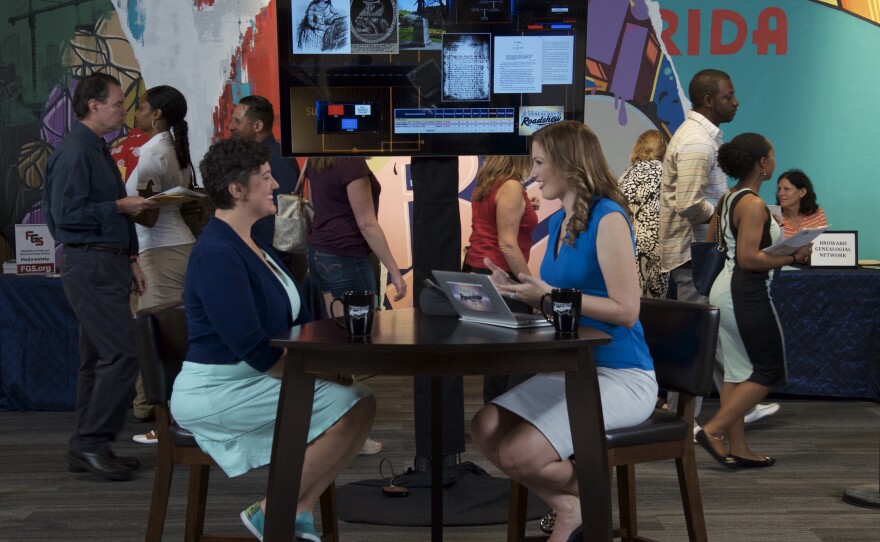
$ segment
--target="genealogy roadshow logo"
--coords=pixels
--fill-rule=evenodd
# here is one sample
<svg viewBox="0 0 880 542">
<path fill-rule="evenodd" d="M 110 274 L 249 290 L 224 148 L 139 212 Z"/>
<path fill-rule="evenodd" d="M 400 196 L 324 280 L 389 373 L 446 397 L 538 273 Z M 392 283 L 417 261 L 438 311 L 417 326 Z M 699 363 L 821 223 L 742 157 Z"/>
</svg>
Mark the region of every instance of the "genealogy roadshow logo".
<svg viewBox="0 0 880 542">
<path fill-rule="evenodd" d="M 539 129 L 544 126 L 561 121 L 564 117 L 564 110 L 563 106 L 525 106 L 520 108 L 519 129 L 519 135 L 532 135 Z"/>
<path fill-rule="evenodd" d="M 26 231 L 25 236 L 26 239 L 36 246 L 43 246 L 44 242 L 44 238 L 35 232 L 31 231 Z"/>
</svg>

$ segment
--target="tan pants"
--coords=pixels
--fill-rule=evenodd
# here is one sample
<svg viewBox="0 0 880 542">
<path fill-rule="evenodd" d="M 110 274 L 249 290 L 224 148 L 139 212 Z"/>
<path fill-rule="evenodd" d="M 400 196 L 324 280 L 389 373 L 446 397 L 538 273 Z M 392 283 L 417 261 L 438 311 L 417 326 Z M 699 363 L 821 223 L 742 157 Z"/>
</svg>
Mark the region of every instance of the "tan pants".
<svg viewBox="0 0 880 542">
<path fill-rule="evenodd" d="M 139 310 L 182 299 L 183 288 L 188 259 L 194 244 L 186 244 L 164 247 L 159 247 L 146 250 L 139 255 L 138 262 L 141 269 L 147 277 L 147 292 L 142 296 L 138 297 L 137 309 Z M 132 404 L 134 417 L 146 418 L 152 415 L 152 406 L 146 400 L 141 376 L 139 372 L 135 385 L 137 394 Z"/>
</svg>

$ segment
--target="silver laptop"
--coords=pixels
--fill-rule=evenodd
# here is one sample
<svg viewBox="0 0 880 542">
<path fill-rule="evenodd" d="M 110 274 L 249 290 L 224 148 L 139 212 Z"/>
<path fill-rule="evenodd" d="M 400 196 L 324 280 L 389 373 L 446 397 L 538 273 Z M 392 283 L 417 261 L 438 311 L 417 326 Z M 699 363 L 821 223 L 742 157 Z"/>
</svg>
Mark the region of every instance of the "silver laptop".
<svg viewBox="0 0 880 542">
<path fill-rule="evenodd" d="M 553 326 L 541 315 L 513 313 L 508 307 L 490 279 L 488 275 L 434 270 L 433 274 L 442 289 L 463 321 L 482 323 L 510 328 L 528 328 Z"/>
</svg>

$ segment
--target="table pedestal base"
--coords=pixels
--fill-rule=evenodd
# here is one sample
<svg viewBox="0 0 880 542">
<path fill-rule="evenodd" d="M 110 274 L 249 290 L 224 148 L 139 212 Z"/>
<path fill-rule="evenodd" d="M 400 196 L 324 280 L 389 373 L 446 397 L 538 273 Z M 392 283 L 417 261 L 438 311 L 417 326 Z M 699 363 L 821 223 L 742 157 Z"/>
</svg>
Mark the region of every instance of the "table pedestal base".
<svg viewBox="0 0 880 542">
<path fill-rule="evenodd" d="M 880 487 L 876 484 L 865 484 L 867 485 L 854 486 L 846 489 L 843 496 L 843 501 L 849 504 L 866 508 L 880 509 Z"/>
</svg>

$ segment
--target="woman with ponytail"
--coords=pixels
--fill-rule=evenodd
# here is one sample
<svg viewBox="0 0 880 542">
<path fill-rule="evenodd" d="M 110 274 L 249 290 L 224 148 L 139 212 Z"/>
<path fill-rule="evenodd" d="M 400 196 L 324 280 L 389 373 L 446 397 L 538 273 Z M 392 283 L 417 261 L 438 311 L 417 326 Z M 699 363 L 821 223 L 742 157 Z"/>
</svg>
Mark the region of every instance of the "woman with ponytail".
<svg viewBox="0 0 880 542">
<path fill-rule="evenodd" d="M 138 99 L 134 120 L 134 127 L 146 132 L 148 140 L 140 147 L 140 158 L 126 185 L 128 194 L 147 197 L 176 187 L 189 188 L 192 176 L 188 136 L 188 125 L 186 121 L 187 105 L 185 98 L 177 89 L 169 86 L 158 86 L 149 90 Z M 138 261 L 150 284 L 149 291 L 138 299 L 138 310 L 181 299 L 188 260 L 195 238 L 181 216 L 180 204 L 161 207 L 138 215 L 136 227 L 140 249 Z M 137 396 L 133 405 L 136 416 L 149 408 L 144 399 L 140 375 L 137 381 Z M 135 441 L 155 444 L 154 431 L 143 435 L 135 435 Z"/>
<path fill-rule="evenodd" d="M 720 391 L 720 409 L 697 435 L 697 441 L 721 464 L 731 469 L 773 466 L 774 458 L 752 452 L 745 439 L 743 415 L 762 400 L 775 387 L 783 385 L 786 379 L 784 345 L 781 330 L 769 292 L 772 270 L 787 265 L 805 262 L 810 254 L 810 246 L 801 247 L 792 255 L 772 255 L 761 251 L 781 238 L 781 228 L 771 216 L 766 204 L 758 195 L 761 185 L 772 176 L 776 164 L 772 144 L 762 135 L 744 132 L 719 148 L 718 161 L 723 172 L 738 181 L 721 201 L 721 227 L 727 247 L 728 259 L 710 291 L 709 301 L 720 308 L 719 340 L 722 348 L 724 365 L 724 383 Z M 715 213 L 708 231 L 714 233 L 719 215 Z"/>
</svg>

